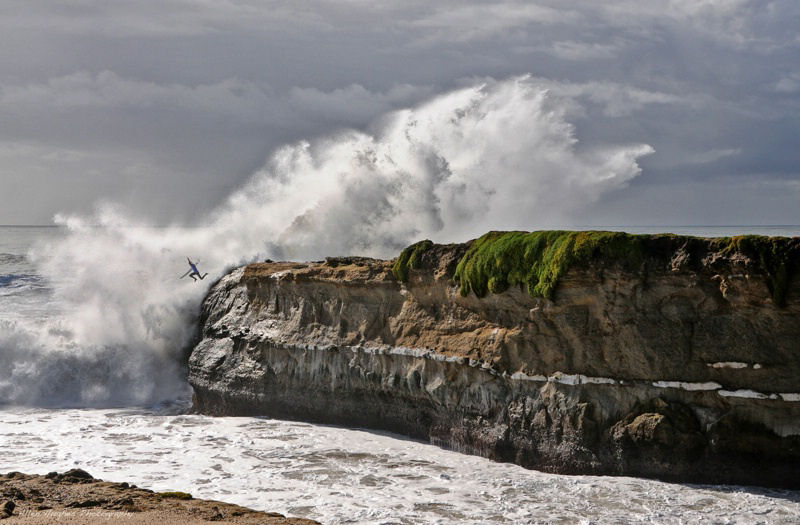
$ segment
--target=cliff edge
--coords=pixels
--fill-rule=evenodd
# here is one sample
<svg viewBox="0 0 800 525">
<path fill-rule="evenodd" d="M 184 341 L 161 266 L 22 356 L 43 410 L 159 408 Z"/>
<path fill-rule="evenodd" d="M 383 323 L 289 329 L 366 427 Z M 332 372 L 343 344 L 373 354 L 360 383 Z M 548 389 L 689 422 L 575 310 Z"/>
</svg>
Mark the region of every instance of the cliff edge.
<svg viewBox="0 0 800 525">
<path fill-rule="evenodd" d="M 189 379 L 195 391 L 195 410 L 216 415 L 260 415 L 390 430 L 459 450 L 550 472 L 635 475 L 685 481 L 800 487 L 800 280 L 794 277 L 800 266 L 800 238 L 743 237 L 706 239 L 669 235 L 641 236 L 608 232 L 492 232 L 467 244 L 439 245 L 426 241 L 410 246 L 393 262 L 354 257 L 307 263 L 260 263 L 236 269 L 213 286 L 202 307 L 201 339 L 189 357 Z"/>
</svg>

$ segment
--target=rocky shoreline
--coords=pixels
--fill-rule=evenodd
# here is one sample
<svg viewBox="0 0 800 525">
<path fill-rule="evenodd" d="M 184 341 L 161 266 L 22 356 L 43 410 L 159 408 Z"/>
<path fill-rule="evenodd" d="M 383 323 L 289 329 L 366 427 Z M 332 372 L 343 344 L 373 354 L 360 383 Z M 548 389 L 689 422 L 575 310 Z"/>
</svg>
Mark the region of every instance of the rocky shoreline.
<svg viewBox="0 0 800 525">
<path fill-rule="evenodd" d="M 525 262 L 539 269 L 538 281 L 524 283 L 512 263 L 504 273 L 490 269 L 469 277 L 464 262 L 484 240 L 460 245 L 415 244 L 396 261 L 340 257 L 317 263 L 261 263 L 234 270 L 214 286 L 203 305 L 201 339 L 189 357 L 189 379 L 195 391 L 195 411 L 219 415 L 259 415 L 391 430 L 458 450 L 556 473 L 634 475 L 681 481 L 800 487 L 800 286 L 792 276 L 800 260 L 799 240 L 756 238 L 720 240 L 671 236 L 609 237 L 614 244 L 597 246 L 596 250 L 577 254 L 569 267 L 547 258 Z M 489 252 L 488 262 L 502 259 L 504 252 Z"/>
<path fill-rule="evenodd" d="M 288 518 L 276 513 L 262 512 L 231 504 L 216 501 L 197 499 L 185 492 L 156 492 L 124 482 L 120 483 L 109 482 L 94 478 L 88 473 L 80 469 L 74 469 L 61 473 L 52 472 L 46 475 L 35 475 L 12 472 L 0 477 L 0 519 L 12 523 L 44 524 L 53 523 L 69 523 L 89 525 L 119 523 L 135 525 L 167 523 L 185 525 L 191 525 L 211 522 L 240 524 L 311 525 L 319 522 L 298 518 Z"/>
</svg>

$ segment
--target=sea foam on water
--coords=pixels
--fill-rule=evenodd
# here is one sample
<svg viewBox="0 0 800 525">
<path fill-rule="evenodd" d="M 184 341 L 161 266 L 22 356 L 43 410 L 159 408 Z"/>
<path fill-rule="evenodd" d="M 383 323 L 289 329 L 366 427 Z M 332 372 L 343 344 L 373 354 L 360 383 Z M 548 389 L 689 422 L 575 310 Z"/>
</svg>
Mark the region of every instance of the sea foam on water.
<svg viewBox="0 0 800 525">
<path fill-rule="evenodd" d="M 718 523 L 749 525 L 757 523 L 795 524 L 800 511 L 798 492 L 744 487 L 684 485 L 621 477 L 571 476 L 548 474 L 447 450 L 386 433 L 257 418 L 159 414 L 152 411 L 111 409 L 99 410 L 60 410 L 28 409 L 2 413 L 0 431 L 7 446 L 0 448 L 0 466 L 24 472 L 64 471 L 77 466 L 102 479 L 132 482 L 158 491 L 181 490 L 198 497 L 222 500 L 264 510 L 316 519 L 325 524 L 425 523 L 452 524 L 525 524 L 538 523 L 657 524 Z"/>
</svg>

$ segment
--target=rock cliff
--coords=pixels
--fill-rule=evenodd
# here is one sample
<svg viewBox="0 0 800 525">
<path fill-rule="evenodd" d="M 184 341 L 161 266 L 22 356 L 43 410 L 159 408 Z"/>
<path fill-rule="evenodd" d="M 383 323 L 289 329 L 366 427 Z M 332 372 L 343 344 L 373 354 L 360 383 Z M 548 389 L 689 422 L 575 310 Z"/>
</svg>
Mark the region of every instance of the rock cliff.
<svg viewBox="0 0 800 525">
<path fill-rule="evenodd" d="M 436 245 L 426 241 L 408 248 L 396 262 L 361 258 L 335 258 L 313 263 L 259 263 L 236 269 L 213 286 L 202 307 L 201 338 L 189 357 L 189 379 L 195 391 L 195 410 L 216 415 L 261 415 L 390 430 L 466 452 L 552 472 L 636 475 L 674 480 L 800 487 L 800 280 L 792 277 L 800 266 L 800 239 L 751 238 L 715 239 L 615 234 L 594 239 L 570 232 L 495 234 L 461 245 Z"/>
</svg>

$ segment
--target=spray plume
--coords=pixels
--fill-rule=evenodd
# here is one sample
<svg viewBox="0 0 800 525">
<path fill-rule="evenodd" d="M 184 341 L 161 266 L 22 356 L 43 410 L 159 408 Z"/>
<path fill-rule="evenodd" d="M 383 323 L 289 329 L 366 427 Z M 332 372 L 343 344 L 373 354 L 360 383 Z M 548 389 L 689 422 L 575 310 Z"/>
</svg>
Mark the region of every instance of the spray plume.
<svg viewBox="0 0 800 525">
<path fill-rule="evenodd" d="M 52 283 L 54 313 L 43 323 L 13 323 L 0 334 L 0 396 L 10 402 L 40 405 L 98 406 L 144 404 L 185 394 L 187 388 L 180 356 L 193 335 L 195 318 L 207 285 L 178 279 L 185 269 L 185 257 L 199 258 L 202 269 L 217 277 L 232 266 L 264 258 L 306 260 L 345 254 L 393 257 L 401 247 L 421 238 L 450 242 L 475 237 L 491 229 L 536 229 L 564 223 L 575 210 L 620 187 L 641 172 L 636 159 L 654 150 L 645 144 L 579 147 L 569 117 L 576 103 L 526 76 L 500 81 L 488 81 L 436 97 L 422 105 L 385 116 L 372 134 L 347 130 L 326 139 L 289 145 L 277 150 L 264 167 L 209 216 L 201 228 L 151 227 L 110 205 L 100 207 L 93 217 L 59 217 L 67 232 L 64 238 L 37 249 L 33 255 L 40 273 Z"/>
</svg>

